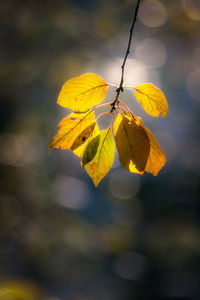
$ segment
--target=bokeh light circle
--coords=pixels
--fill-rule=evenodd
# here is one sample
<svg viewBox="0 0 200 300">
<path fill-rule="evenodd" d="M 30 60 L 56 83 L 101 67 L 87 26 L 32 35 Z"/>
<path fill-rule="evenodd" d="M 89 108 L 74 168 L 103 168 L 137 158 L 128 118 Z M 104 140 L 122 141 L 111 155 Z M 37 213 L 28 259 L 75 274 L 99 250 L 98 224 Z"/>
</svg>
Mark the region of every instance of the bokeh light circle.
<svg viewBox="0 0 200 300">
<path fill-rule="evenodd" d="M 166 59 L 166 50 L 164 46 L 160 41 L 153 39 L 146 39 L 137 44 L 136 51 L 136 55 L 137 59 L 143 63 L 145 65 L 151 67 L 159 67 L 163 65 L 165 63 Z"/>
<path fill-rule="evenodd" d="M 139 176 L 135 176 L 133 177 L 128 173 L 121 169 L 115 169 L 109 177 L 108 185 L 110 193 L 115 197 L 122 200 L 129 199 L 135 196 L 138 192 L 140 188 L 140 180 Z"/>
<path fill-rule="evenodd" d="M 88 187 L 84 182 L 78 179 L 72 177 L 66 176 L 59 176 L 54 183 L 55 201 L 59 204 L 67 208 L 75 210 L 84 208 L 87 205 L 88 201 L 90 195 Z"/>
<path fill-rule="evenodd" d="M 120 255 L 115 259 L 113 267 L 116 274 L 121 277 L 125 279 L 131 280 L 135 280 L 139 279 L 142 275 L 145 269 L 145 257 L 137 253 L 131 252 L 127 252 Z"/>
<path fill-rule="evenodd" d="M 159 1 L 146 1 L 141 4 L 140 10 L 138 15 L 138 19 L 145 25 L 151 27 L 158 27 L 166 23 L 167 19 L 167 11 L 164 5 Z"/>
<path fill-rule="evenodd" d="M 184 10 L 188 17 L 195 21 L 199 21 L 200 19 L 200 1 L 198 0 L 184 0 L 183 2 L 183 6 Z"/>
</svg>

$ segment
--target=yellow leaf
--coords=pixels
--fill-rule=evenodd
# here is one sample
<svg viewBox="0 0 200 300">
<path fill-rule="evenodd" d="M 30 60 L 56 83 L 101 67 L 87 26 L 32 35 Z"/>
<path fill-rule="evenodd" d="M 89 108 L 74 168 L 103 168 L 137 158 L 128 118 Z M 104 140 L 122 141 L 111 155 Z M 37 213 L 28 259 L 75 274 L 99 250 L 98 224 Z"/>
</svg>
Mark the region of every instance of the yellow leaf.
<svg viewBox="0 0 200 300">
<path fill-rule="evenodd" d="M 162 117 L 166 116 L 168 112 L 168 104 L 165 96 L 163 92 L 151 83 L 147 83 L 145 84 L 141 84 L 134 88 L 136 98 L 142 105 L 142 106 L 147 113 L 155 117 L 159 117 L 160 113 Z"/>
<path fill-rule="evenodd" d="M 91 124 L 91 127 L 87 128 L 79 135 L 72 145 L 71 149 L 73 150 L 74 154 L 81 158 L 82 158 L 85 150 L 87 146 L 93 138 L 94 139 L 98 134 L 99 136 L 100 131 L 97 122 Z M 87 135 L 86 132 L 86 131 L 88 131 Z M 86 137 L 89 136 L 88 138 Z M 82 163 L 81 164 L 82 166 Z"/>
<path fill-rule="evenodd" d="M 125 112 L 124 114 L 118 114 L 114 124 L 113 130 L 115 138 L 120 161 L 123 167 L 129 171 L 136 173 L 143 174 L 147 163 L 150 151 L 150 144 L 148 136 L 146 132 L 141 124 L 139 119 L 133 118 L 130 114 Z"/>
<path fill-rule="evenodd" d="M 98 104 L 105 98 L 108 88 L 108 84 L 99 76 L 95 74 L 85 74 L 75 77 L 65 82 L 59 95 L 57 102 L 60 105 L 78 112 L 79 111 L 86 111 L 93 106 Z"/>
<path fill-rule="evenodd" d="M 156 139 L 150 131 L 150 130 L 146 128 L 142 122 L 141 118 L 134 116 L 134 118 L 128 113 L 125 112 L 123 115 L 119 114 L 116 119 L 113 130 L 119 155 L 119 159 L 123 167 L 131 172 L 138 173 L 142 175 L 145 171 L 151 173 L 156 176 L 160 170 L 164 165 L 166 161 L 166 157 L 159 144 Z"/>
<path fill-rule="evenodd" d="M 112 133 L 111 128 L 101 130 L 99 135 L 94 138 L 88 145 L 84 153 L 83 158 L 83 164 L 88 174 L 91 178 L 93 181 L 95 186 L 97 187 L 99 183 L 102 179 L 108 172 L 113 164 L 115 152 L 115 146 Z"/>
<path fill-rule="evenodd" d="M 146 132 L 149 138 L 150 144 L 150 151 L 147 163 L 145 169 L 145 171 L 151 173 L 155 176 L 159 173 L 160 169 L 163 167 L 166 162 L 166 157 L 159 144 L 156 139 L 148 128 L 147 129 L 141 121 L 141 124 Z"/>
<path fill-rule="evenodd" d="M 50 144 L 50 148 L 68 149 L 72 149 L 77 156 L 81 157 L 88 142 L 94 131 L 95 133 L 99 132 L 98 126 L 95 119 L 95 115 L 93 111 L 81 114 L 79 113 L 72 113 L 63 119 L 59 124 L 60 129 L 58 131 L 57 135 L 53 139 Z"/>
</svg>

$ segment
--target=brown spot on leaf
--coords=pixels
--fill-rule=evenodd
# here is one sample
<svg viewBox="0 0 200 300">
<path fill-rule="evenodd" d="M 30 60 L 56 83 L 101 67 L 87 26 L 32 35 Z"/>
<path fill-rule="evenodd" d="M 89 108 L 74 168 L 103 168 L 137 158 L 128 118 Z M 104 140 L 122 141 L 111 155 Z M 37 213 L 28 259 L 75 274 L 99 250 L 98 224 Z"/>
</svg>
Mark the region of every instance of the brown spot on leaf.
<svg viewBox="0 0 200 300">
<path fill-rule="evenodd" d="M 83 138 L 82 136 L 82 141 L 83 143 L 86 139 L 85 135 Z"/>
</svg>

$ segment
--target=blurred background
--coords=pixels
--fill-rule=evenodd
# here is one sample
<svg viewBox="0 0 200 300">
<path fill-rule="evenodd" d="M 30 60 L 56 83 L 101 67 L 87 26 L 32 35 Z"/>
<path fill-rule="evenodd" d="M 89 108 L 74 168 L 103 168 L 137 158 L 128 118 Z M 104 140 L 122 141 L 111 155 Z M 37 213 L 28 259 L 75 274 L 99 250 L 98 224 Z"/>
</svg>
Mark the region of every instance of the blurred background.
<svg viewBox="0 0 200 300">
<path fill-rule="evenodd" d="M 97 73 L 107 81 L 118 85 L 121 74 L 121 64 L 126 51 L 130 28 L 136 4 L 135 0 L 47 0 L 41 1 L 25 0 L 7 0 L 0 3 L 1 42 L 0 55 L 1 98 L 0 129 L 0 300 L 93 300 L 200 299 L 200 205 L 199 201 L 200 185 L 200 142 L 199 138 L 200 114 L 200 0 L 147 0 L 142 0 L 125 73 L 125 84 L 134 86 L 140 83 L 152 82 L 164 91 L 169 103 L 169 115 L 165 118 L 154 118 L 147 115 L 136 101 L 132 91 L 125 91 L 120 98 L 128 104 L 135 114 L 141 116 L 145 125 L 153 132 L 167 155 L 167 163 L 156 178 L 147 173 L 143 176 L 128 173 L 120 167 L 117 157 L 112 169 L 96 189 L 77 158 L 69 151 L 49 150 L 48 146 L 57 129 L 57 123 L 70 112 L 56 104 L 56 100 L 62 85 L 66 80 L 86 72 Z M 114 101 L 115 89 L 108 92 L 107 101 Z M 102 118 L 102 128 L 108 122 Z"/>
</svg>

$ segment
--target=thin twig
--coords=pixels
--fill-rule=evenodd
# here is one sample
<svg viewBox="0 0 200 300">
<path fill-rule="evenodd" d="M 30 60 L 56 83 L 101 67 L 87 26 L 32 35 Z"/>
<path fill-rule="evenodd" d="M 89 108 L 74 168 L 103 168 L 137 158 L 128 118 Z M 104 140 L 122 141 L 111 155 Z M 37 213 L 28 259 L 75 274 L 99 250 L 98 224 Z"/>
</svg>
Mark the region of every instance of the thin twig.
<svg viewBox="0 0 200 300">
<path fill-rule="evenodd" d="M 139 11 L 140 0 L 138 0 L 136 6 L 134 15 L 133 20 L 130 31 L 129 39 L 127 48 L 123 63 L 122 62 L 121 69 L 122 69 L 121 78 L 119 86 L 116 90 L 116 97 L 114 101 L 112 102 L 111 107 L 111 111 L 112 113 L 114 109 L 115 111 L 115 104 L 117 103 L 120 92 L 123 92 L 123 88 L 124 76 L 125 66 L 128 55 L 130 53 L 130 49 L 132 38 L 134 27 L 137 19 L 138 9 Z"/>
</svg>

